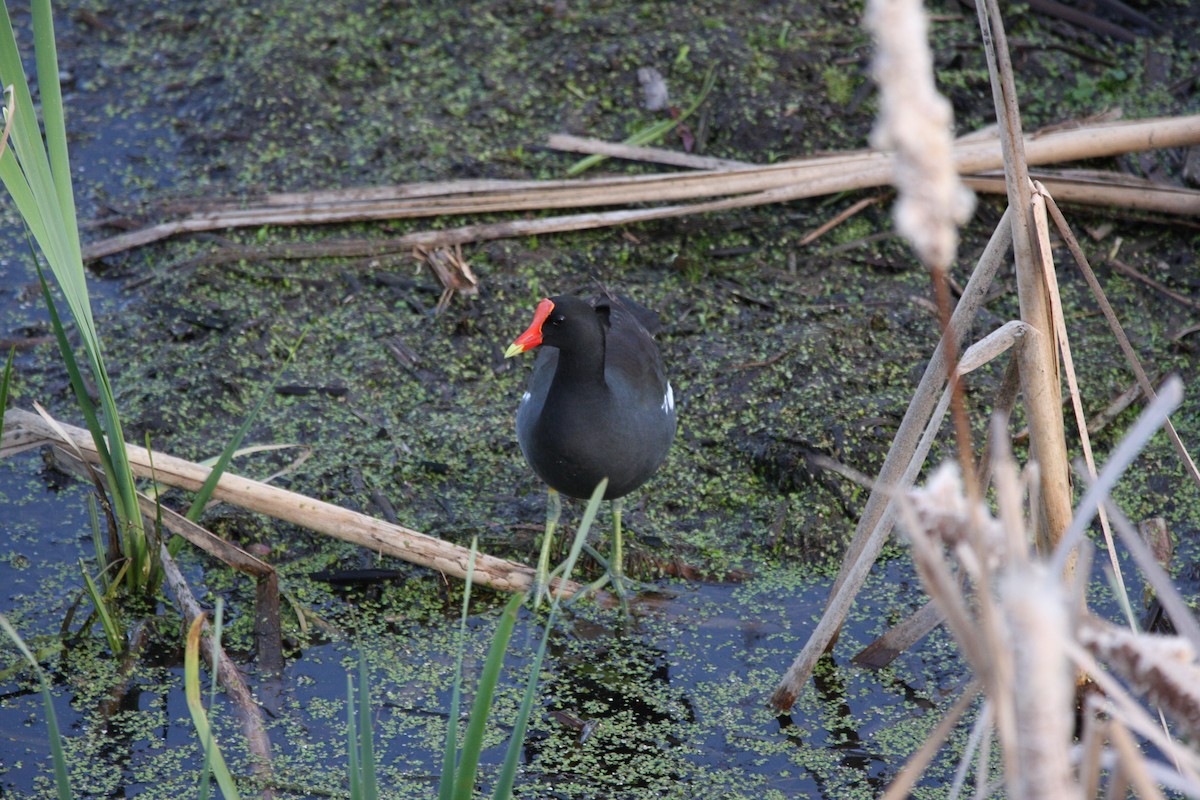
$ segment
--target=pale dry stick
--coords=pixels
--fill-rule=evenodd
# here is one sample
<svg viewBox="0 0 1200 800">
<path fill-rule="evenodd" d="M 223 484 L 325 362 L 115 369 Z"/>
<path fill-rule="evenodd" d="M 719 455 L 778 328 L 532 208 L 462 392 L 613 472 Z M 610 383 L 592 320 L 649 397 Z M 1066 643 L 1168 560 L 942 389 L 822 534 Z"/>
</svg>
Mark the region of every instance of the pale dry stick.
<svg viewBox="0 0 1200 800">
<path fill-rule="evenodd" d="M 1119 756 L 1114 754 L 1110 761 L 1110 775 L 1105 794 L 1105 800 L 1117 800 L 1128 797 L 1130 793 L 1130 785 L 1123 760 Z M 1109 731 L 1113 730 L 1117 725 L 1109 725 Z"/>
<path fill-rule="evenodd" d="M 1033 181 L 1031 187 L 1031 208 L 1035 233 L 1038 243 L 1036 251 L 1040 257 L 1041 267 L 1058 345 L 1085 464 L 1090 478 L 1095 479 L 1096 468 L 1078 383 L 1053 260 L 1046 209 L 1047 190 L 1040 182 Z M 1115 579 L 1122 596 L 1127 598 L 1128 594 L 1114 544 L 1111 527 L 1102 505 L 1098 511 L 1098 515 Z M 1129 623 L 1132 629 L 1137 626 L 1129 605 L 1127 601 L 1121 605 L 1127 610 Z"/>
<path fill-rule="evenodd" d="M 1024 347 L 1025 338 L 1038 333 L 1019 320 L 1012 320 L 993 331 L 966 350 L 956 369 L 956 379 L 961 377 L 995 359 L 1014 346 Z M 910 486 L 914 483 L 938 433 L 952 400 L 953 388 L 947 385 L 925 428 L 919 443 L 902 478 L 902 485 Z M 977 486 L 974 493 L 968 495 L 976 499 L 981 495 L 983 487 Z M 965 476 L 965 480 L 974 480 L 974 474 Z"/>
<path fill-rule="evenodd" d="M 1093 179 L 1084 180 L 1067 176 L 1031 171 L 1031 176 L 1042 182 L 1053 195 L 1063 201 L 1094 206 L 1106 206 L 1121 209 L 1133 209 L 1186 216 L 1200 216 L 1200 191 L 1165 185 L 1148 187 L 1116 185 Z M 1004 194 L 1004 179 L 997 175 L 963 175 L 963 182 L 974 191 L 995 194 Z"/>
<path fill-rule="evenodd" d="M 202 652 L 210 668 L 216 671 L 219 682 L 240 712 L 245 736 L 251 753 L 254 757 L 252 767 L 257 777 L 263 779 L 265 787 L 270 787 L 269 780 L 272 772 L 271 745 L 262 716 L 262 712 L 236 666 L 221 648 L 215 647 L 209 622 L 205 620 L 203 624 Z M 204 613 L 185 579 L 165 545 L 160 545 L 160 557 L 166 583 L 173 594 L 187 624 Z M 275 793 L 269 788 L 264 788 L 262 797 L 270 799 Z"/>
<path fill-rule="evenodd" d="M 864 648 L 851 659 L 852 663 L 877 669 L 885 667 L 942 623 L 943 619 L 941 612 L 932 601 L 927 600 L 918 609 L 900 622 L 895 624 Z"/>
<path fill-rule="evenodd" d="M 826 650 L 845 618 L 851 605 L 893 526 L 895 513 L 890 492 L 908 488 L 902 481 L 920 441 L 925 424 L 937 403 L 946 373 L 944 340 L 951 336 L 961 341 L 986 297 L 995 274 L 1006 261 L 1005 256 L 1011 242 L 1011 209 L 1008 209 L 996 227 L 965 288 L 947 329 L 931 357 L 892 443 L 857 525 L 855 533 L 829 595 L 822 618 L 772 694 L 770 702 L 778 710 L 789 710 L 802 690 L 821 654 Z"/>
<path fill-rule="evenodd" d="M 339 240 L 302 244 L 225 246 L 203 256 L 204 263 L 211 265 L 246 259 L 357 258 L 381 257 L 409 251 L 414 247 L 435 248 L 510 237 L 537 235 L 642 222 L 652 219 L 679 216 L 734 207 L 732 203 L 720 207 L 679 205 L 664 208 L 579 214 L 540 219 L 525 219 L 472 225 L 440 231 L 421 231 L 391 239 Z M 1188 190 L 1134 189 L 1127 190 L 1165 199 L 1161 202 L 1139 203 L 1137 195 L 1109 194 L 1082 187 L 1080 193 L 1071 194 L 1071 185 L 1047 180 L 1048 187 L 1075 201 L 1117 207 L 1135 207 L 1187 215 L 1200 214 L 1200 192 L 1191 192 L 1190 200 L 1177 201 L 1166 195 Z M 742 206 L 781 202 L 780 197 L 755 194 L 737 205 Z M 987 179 L 991 181 L 980 190 L 1004 193 L 1003 180 Z M 296 219 L 285 224 L 304 224 L 306 220 Z M 451 209 L 443 209 L 442 213 L 451 213 Z"/>
<path fill-rule="evenodd" d="M 974 723 L 947 794 L 947 800 L 957 800 L 966 779 L 966 775 L 972 760 L 976 758 L 980 760 L 979 768 L 983 769 L 987 766 L 981 748 L 985 741 L 990 745 L 988 734 L 991 728 L 991 708 L 986 698 L 981 705 L 980 711 Z"/>
<path fill-rule="evenodd" d="M 1019 345 L 1030 330 L 1027 325 L 1018 320 L 1013 320 L 1001 326 L 967 348 L 956 367 L 956 375 L 960 378 L 997 358 L 1012 347 Z M 914 482 L 932 447 L 950 404 L 951 388 L 946 386 L 938 403 L 931 415 L 905 473 L 900 484 L 908 486 Z M 834 460 L 818 454 L 809 458 L 813 464 L 837 473 L 865 488 L 871 489 L 875 484 L 869 477 Z"/>
<path fill-rule="evenodd" d="M 956 367 L 956 376 L 960 378 L 994 360 L 1014 346 L 1019 346 L 1032 331 L 1026 324 L 1018 320 L 1010 320 L 966 349 Z M 915 481 L 937 436 L 951 403 L 952 389 L 948 384 L 944 388 L 938 403 L 931 414 L 905 472 L 901 479 L 901 486 L 911 486 Z M 873 483 L 860 481 L 860 485 L 870 488 Z"/>
<path fill-rule="evenodd" d="M 975 0 L 991 78 L 993 98 L 999 123 L 1009 201 L 1014 210 L 1012 219 L 1018 295 L 1022 320 L 1044 335 L 1035 339 L 1039 349 L 1023 348 L 1022 388 L 1031 434 L 1031 457 L 1039 464 L 1041 481 L 1039 512 L 1043 551 L 1048 553 L 1058 542 L 1071 519 L 1071 491 L 1058 376 L 1058 358 L 1053 324 L 1036 255 L 1036 246 L 1030 217 L 1031 189 L 1015 83 L 1000 11 L 996 0 Z"/>
<path fill-rule="evenodd" d="M 1051 195 L 1046 200 L 1048 210 L 1091 290 L 1130 367 L 1148 399 L 1154 400 L 1155 392 L 1137 354 L 1125 333 L 1078 241 Z M 1200 488 L 1200 472 L 1169 418 L 1165 422 L 1165 429 L 1184 466 L 1196 485 Z"/>
<path fill-rule="evenodd" d="M 656 147 L 638 146 L 564 134 L 550 134 L 546 143 L 548 147 L 559 151 L 595 155 L 602 155 L 629 160 L 646 162 L 704 170 L 712 170 L 755 167 L 753 163 L 704 156 Z"/>
<path fill-rule="evenodd" d="M 937 627 L 944 620 L 933 601 L 928 601 L 905 619 L 892 627 L 852 658 L 854 663 L 877 668 L 885 667 L 896 657 Z M 1005 427 L 1015 405 L 1019 392 L 1019 379 L 1017 375 L 1018 358 L 1009 359 L 1003 379 L 993 398 L 993 420 L 980 462 L 980 468 L 977 475 L 978 489 L 981 497 L 990 479 L 991 463 L 999 447 L 1007 447 L 1007 431 Z M 934 417 L 942 417 L 949 400 L 944 392 Z M 935 426 L 926 426 L 926 437 Z M 1030 331 L 1026 326 L 1021 335 Z M 923 440 L 919 450 L 925 446 Z"/>
<path fill-rule="evenodd" d="M 803 237 L 797 242 L 797 246 L 806 246 L 859 212 L 872 205 L 885 199 L 886 195 L 875 195 L 870 197 L 861 199 L 839 213 Z"/>
<path fill-rule="evenodd" d="M 542 226 L 541 220 L 517 221 L 422 232 L 390 241 L 390 246 L 403 251 L 417 245 L 434 247 L 500 238 L 584 229 L 791 200 L 889 184 L 893 170 L 890 154 L 862 151 L 849 154 L 735 170 L 581 180 L 502 182 L 495 181 L 449 182 L 336 192 L 270 196 L 258 207 L 229 204 L 99 241 L 84 247 L 84 260 L 100 258 L 183 233 L 229 228 L 311 224 L 608 205 L 632 202 L 666 202 L 736 194 L 754 194 L 737 204 L 714 205 L 710 202 L 622 212 L 561 216 Z M 1200 144 L 1200 116 L 1113 123 L 1047 134 L 1026 140 L 1027 163 L 1041 164 L 1114 155 L 1133 151 Z M 956 142 L 953 155 L 960 174 L 999 168 L 1004 161 L 994 141 Z"/>
<path fill-rule="evenodd" d="M 1143 755 L 1127 729 L 1117 721 L 1108 727 L 1111 739 L 1117 750 L 1122 768 L 1136 790 L 1135 796 L 1142 800 L 1164 800 L 1164 796 L 1151 778 Z"/>
<path fill-rule="evenodd" d="M 255 511 L 459 578 L 464 578 L 470 554 L 468 549 L 421 533 L 293 492 L 228 473 L 219 482 L 212 496 Z M 127 444 L 132 467 L 137 475 L 191 491 L 200 489 L 211 470 L 206 467 L 164 454 L 154 454 L 152 472 L 149 455 L 144 448 Z M 37 415 L 17 409 L 9 409 L 5 415 L 6 423 L 0 457 L 43 444 L 62 441 L 54 430 Z M 480 583 L 502 591 L 523 592 L 532 588 L 535 570 L 525 565 L 479 553 L 476 558 L 476 575 Z M 60 425 L 68 437 L 90 463 L 99 460 L 88 431 L 73 426 Z M 564 597 L 578 593 L 584 587 L 572 581 L 559 581 Z"/>
<path fill-rule="evenodd" d="M 439 206 L 445 214 L 461 214 L 484 208 L 491 210 L 525 210 L 626 202 L 631 196 L 641 201 L 669 201 L 766 190 L 806 180 L 849 173 L 864 166 L 892 163 L 891 155 L 871 150 L 856 150 L 764 165 L 748 164 L 739 168 L 714 171 L 540 181 L 502 180 L 467 180 L 270 195 L 249 204 L 241 199 L 208 204 L 194 216 L 217 212 L 246 213 L 262 206 L 310 212 L 386 213 L 388 204 L 397 203 L 396 210 L 405 213 L 405 203 L 419 200 L 416 210 L 427 213 Z M 1200 116 L 1122 121 L 1110 121 L 1063 130 L 1035 132 L 1027 137 L 1027 155 L 1031 164 L 1044 164 L 1114 155 L 1139 150 L 1186 146 L 1197 143 Z M 1004 164 L 994 133 L 981 140 L 961 139 L 954 144 L 954 160 L 962 174 L 999 168 Z M 881 183 L 890 183 L 890 175 Z"/>
<path fill-rule="evenodd" d="M 1179 303 L 1194 308 L 1200 308 L 1200 303 L 1173 290 L 1164 284 L 1148 276 L 1119 260 L 1114 257 L 1107 262 L 1112 268 L 1125 275 L 1148 285 L 1166 296 Z"/>
<path fill-rule="evenodd" d="M 968 684 L 959 697 L 927 737 L 918 750 L 912 754 L 888 787 L 881 800 L 904 800 L 909 794 L 916 781 L 932 761 L 938 750 L 957 724 L 962 715 L 979 694 L 980 688 L 978 681 L 974 680 Z"/>
<path fill-rule="evenodd" d="M 1081 744 L 1077 747 L 1076 758 L 1077 767 L 1083 782 L 1083 792 L 1085 797 L 1096 798 L 1099 787 L 1101 766 L 1100 761 L 1104 737 L 1102 733 L 1109 723 L 1097 715 L 1088 713 L 1089 709 L 1085 707 L 1081 713 L 1083 717 L 1083 736 Z"/>
</svg>

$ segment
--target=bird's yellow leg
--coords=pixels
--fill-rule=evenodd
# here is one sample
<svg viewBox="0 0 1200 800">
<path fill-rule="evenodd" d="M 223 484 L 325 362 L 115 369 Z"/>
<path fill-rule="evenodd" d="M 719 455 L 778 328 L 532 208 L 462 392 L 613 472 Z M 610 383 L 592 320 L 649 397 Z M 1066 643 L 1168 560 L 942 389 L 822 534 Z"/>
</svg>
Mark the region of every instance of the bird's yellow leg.
<svg viewBox="0 0 1200 800">
<path fill-rule="evenodd" d="M 618 595 L 624 600 L 626 590 L 624 584 L 623 547 L 621 518 L 623 507 L 623 498 L 618 498 L 612 501 L 612 506 L 614 533 L 614 539 L 609 568 L 614 588 Z"/>
<path fill-rule="evenodd" d="M 537 608 L 548 589 L 550 574 L 549 570 L 550 554 L 555 529 L 558 523 L 561 513 L 561 499 L 559 493 L 550 487 L 547 496 L 547 514 L 545 528 L 535 577 L 534 608 Z"/>
<path fill-rule="evenodd" d="M 629 590 L 626 584 L 623 565 L 623 544 L 622 539 L 621 516 L 623 504 L 623 497 L 612 500 L 614 527 L 613 543 L 609 560 L 598 559 L 605 569 L 605 574 L 587 587 L 584 593 L 597 591 L 611 582 L 613 590 L 621 602 L 622 608 L 628 612 L 628 600 Z"/>
</svg>

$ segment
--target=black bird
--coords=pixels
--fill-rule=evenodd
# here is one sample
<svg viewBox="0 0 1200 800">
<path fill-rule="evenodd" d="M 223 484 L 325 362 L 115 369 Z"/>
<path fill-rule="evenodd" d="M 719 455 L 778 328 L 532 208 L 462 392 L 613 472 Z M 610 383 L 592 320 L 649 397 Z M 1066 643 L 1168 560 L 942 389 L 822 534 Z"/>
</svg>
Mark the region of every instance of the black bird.
<svg viewBox="0 0 1200 800">
<path fill-rule="evenodd" d="M 621 528 L 621 499 L 651 477 L 664 460 L 675 435 L 677 423 L 674 397 L 652 334 L 660 326 L 657 314 L 626 298 L 604 295 L 589 301 L 567 295 L 541 300 L 531 325 L 505 352 L 508 358 L 543 344 L 517 412 L 517 437 L 524 456 L 537 475 L 550 486 L 547 530 L 538 565 L 539 588 L 547 581 L 550 542 L 560 509 L 557 491 L 575 498 L 589 498 L 603 478 L 609 479 L 604 498 L 613 501 L 614 541 L 607 574 L 594 585 L 596 589 L 610 579 L 618 596 L 625 597 Z"/>
</svg>

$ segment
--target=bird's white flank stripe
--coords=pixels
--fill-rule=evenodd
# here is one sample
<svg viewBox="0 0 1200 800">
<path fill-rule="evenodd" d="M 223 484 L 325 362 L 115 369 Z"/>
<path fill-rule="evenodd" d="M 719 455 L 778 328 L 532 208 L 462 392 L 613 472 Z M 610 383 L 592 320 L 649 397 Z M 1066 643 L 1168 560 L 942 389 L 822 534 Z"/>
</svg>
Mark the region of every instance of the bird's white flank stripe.
<svg viewBox="0 0 1200 800">
<path fill-rule="evenodd" d="M 665 413 L 669 413 L 673 412 L 675 405 L 672 387 L 668 382 L 666 393 L 665 393 L 661 407 Z"/>
</svg>

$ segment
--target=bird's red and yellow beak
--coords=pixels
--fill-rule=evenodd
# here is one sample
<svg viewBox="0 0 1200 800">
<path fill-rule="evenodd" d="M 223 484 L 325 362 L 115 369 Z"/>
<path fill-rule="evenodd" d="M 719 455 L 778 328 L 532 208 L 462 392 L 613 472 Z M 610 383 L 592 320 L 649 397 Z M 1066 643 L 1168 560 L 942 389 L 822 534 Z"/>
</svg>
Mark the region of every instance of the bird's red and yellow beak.
<svg viewBox="0 0 1200 800">
<path fill-rule="evenodd" d="M 543 337 L 542 326 L 549 315 L 554 308 L 554 304 L 548 299 L 543 299 L 536 308 L 534 318 L 529 328 L 514 341 L 505 352 L 505 358 L 512 357 L 536 347 L 542 343 Z"/>
</svg>

